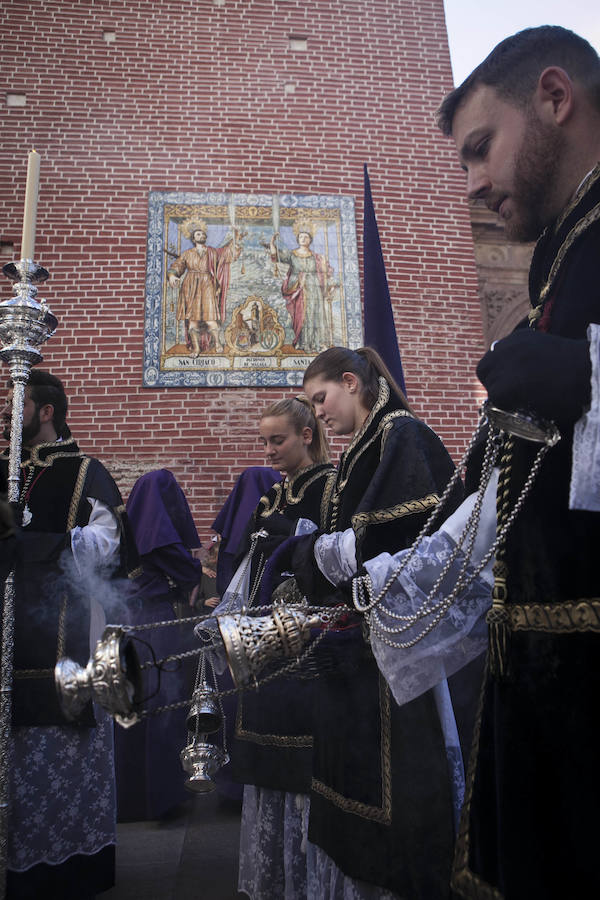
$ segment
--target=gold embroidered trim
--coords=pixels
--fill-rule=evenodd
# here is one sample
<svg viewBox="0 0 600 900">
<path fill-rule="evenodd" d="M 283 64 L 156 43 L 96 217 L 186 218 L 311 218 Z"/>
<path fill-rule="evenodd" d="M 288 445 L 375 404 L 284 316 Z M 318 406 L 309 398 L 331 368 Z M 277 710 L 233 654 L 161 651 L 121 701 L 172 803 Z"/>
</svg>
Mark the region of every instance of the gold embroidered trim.
<svg viewBox="0 0 600 900">
<path fill-rule="evenodd" d="M 392 430 L 393 421 L 397 418 L 402 417 L 415 418 L 412 414 L 406 410 L 396 410 L 383 417 L 382 422 L 384 429 L 380 451 L 380 460 L 382 459 L 385 451 L 385 447 L 388 437 Z"/>
<path fill-rule="evenodd" d="M 335 467 L 328 476 L 324 488 L 320 508 L 320 520 L 319 524 L 320 528 L 325 529 L 328 527 L 328 520 L 330 505 L 334 501 L 332 501 L 337 475 Z M 337 509 L 336 511 L 336 520 L 337 518 Z"/>
<path fill-rule="evenodd" d="M 77 514 L 80 502 L 81 502 L 84 484 L 91 459 L 88 457 L 82 460 L 72 498 L 69 511 L 66 528 L 67 533 L 75 527 Z"/>
<path fill-rule="evenodd" d="M 541 318 L 544 306 L 553 283 L 568 251 L 574 242 L 580 235 L 584 231 L 597 220 L 600 214 L 600 204 L 590 210 L 585 216 L 577 221 L 561 245 L 556 255 L 545 285 L 541 288 L 537 303 L 530 312 L 528 317 L 531 325 Z M 600 164 L 599 164 L 581 186 L 554 225 L 553 231 L 556 235 L 563 224 L 581 200 L 594 186 L 600 178 Z M 540 239 L 544 239 L 547 229 Z"/>
<path fill-rule="evenodd" d="M 305 467 L 290 480 L 284 478 L 284 481 L 275 483 L 272 488 L 275 492 L 273 503 L 269 506 L 268 495 L 262 496 L 257 507 L 258 513 L 258 518 L 265 518 L 269 517 L 279 510 L 283 497 L 287 505 L 294 505 L 299 503 L 303 500 L 305 493 L 309 487 L 322 478 L 332 482 L 337 474 L 334 467 L 321 469 L 308 478 L 300 487 L 296 495 L 294 491 L 297 481 L 317 466 L 322 467 L 323 463 L 316 463 L 308 467 Z"/>
<path fill-rule="evenodd" d="M 32 448 L 29 460 L 22 461 L 21 466 L 26 466 L 30 465 L 46 467 L 51 466 L 55 459 L 67 457 L 73 459 L 79 458 L 83 455 L 79 449 L 77 453 L 68 452 L 64 452 L 64 448 L 69 446 L 76 445 L 75 438 L 70 438 L 66 440 L 42 443 Z M 42 449 L 53 446 L 57 446 L 57 452 L 48 456 L 44 459 L 40 459 L 39 454 Z"/>
<path fill-rule="evenodd" d="M 281 735 L 266 733 L 259 733 L 248 730 L 244 727 L 243 720 L 243 694 L 239 694 L 238 705 L 235 728 L 235 737 L 241 740 L 243 740 L 263 746 L 292 747 L 295 748 L 311 748 L 313 745 L 313 739 L 311 735 Z"/>
<path fill-rule="evenodd" d="M 577 222 L 568 234 L 562 244 L 555 258 L 546 282 L 540 292 L 539 299 L 536 309 L 545 302 L 555 279 L 567 253 L 573 244 L 584 231 L 600 218 L 600 204 L 597 204 L 581 219 Z"/>
<path fill-rule="evenodd" d="M 387 523 L 396 519 L 428 511 L 439 503 L 440 498 L 438 494 L 433 493 L 422 498 L 408 501 L 386 509 L 367 511 L 355 514 L 351 519 L 352 527 L 356 530 L 362 529 L 371 524 L 378 524 Z"/>
<path fill-rule="evenodd" d="M 382 805 L 378 807 L 360 802 L 344 796 L 317 779 L 312 778 L 312 790 L 322 795 L 334 805 L 342 810 L 385 825 L 390 825 L 392 820 L 392 786 L 391 763 L 391 702 L 389 689 L 383 678 L 379 674 L 379 694 L 381 725 L 381 787 Z"/>
<path fill-rule="evenodd" d="M 354 466 L 361 456 L 379 437 L 382 431 L 384 432 L 383 442 L 391 429 L 394 419 L 405 417 L 414 418 L 407 410 L 395 410 L 383 416 L 373 436 L 354 454 L 343 479 L 340 474 L 348 458 L 350 448 L 343 453 L 338 474 L 338 481 L 333 485 L 330 498 L 330 513 L 326 509 L 323 513 L 323 527 L 332 532 L 337 530 L 337 522 L 341 495 L 346 487 Z M 386 387 L 388 383 L 382 380 Z M 380 449 L 380 460 L 381 458 L 381 447 Z"/>
<path fill-rule="evenodd" d="M 581 200 L 593 187 L 600 177 L 600 163 L 589 174 L 584 180 L 580 187 L 555 223 L 554 228 L 554 233 L 558 233 L 562 225 Z"/>
<path fill-rule="evenodd" d="M 409 412 L 405 410 L 395 410 L 383 416 L 376 430 L 372 436 L 354 455 L 343 477 L 336 486 L 336 494 L 340 493 L 345 489 L 351 473 L 356 463 L 367 449 L 377 440 L 382 432 L 384 432 L 384 437 L 381 442 L 387 437 L 387 432 L 390 431 L 394 420 L 398 418 L 408 417 L 413 418 Z M 350 454 L 350 447 L 344 452 L 340 466 L 340 471 Z"/>
<path fill-rule="evenodd" d="M 269 506 L 269 500 L 266 494 L 261 497 L 257 508 L 258 510 L 258 518 L 266 518 L 268 517 L 278 510 L 283 492 L 283 482 L 276 482 L 271 488 L 275 493 L 273 504 Z"/>
<path fill-rule="evenodd" d="M 592 598 L 554 604 L 510 604 L 511 626 L 514 631 L 535 631 L 557 633 L 568 633 L 593 631 L 600 632 L 600 599 Z"/>
<path fill-rule="evenodd" d="M 362 437 L 371 424 L 374 418 L 379 411 L 385 407 L 390 397 L 390 389 L 389 385 L 383 376 L 379 376 L 379 390 L 378 397 L 372 409 L 361 427 L 356 433 L 347 448 L 344 455 L 349 454 Z"/>
<path fill-rule="evenodd" d="M 486 660 L 485 670 L 482 683 L 466 779 L 464 804 L 462 809 L 455 851 L 451 881 L 452 889 L 468 900 L 503 900 L 503 895 L 494 887 L 480 877 L 469 868 L 470 836 L 470 813 L 481 732 L 481 722 L 485 689 L 488 677 L 488 661 Z"/>
</svg>

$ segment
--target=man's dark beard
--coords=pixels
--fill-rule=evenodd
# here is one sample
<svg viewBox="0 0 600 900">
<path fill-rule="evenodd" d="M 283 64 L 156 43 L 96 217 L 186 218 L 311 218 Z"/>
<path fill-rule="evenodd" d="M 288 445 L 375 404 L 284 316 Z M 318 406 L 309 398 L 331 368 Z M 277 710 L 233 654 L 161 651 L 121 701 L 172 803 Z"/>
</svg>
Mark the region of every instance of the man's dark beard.
<svg viewBox="0 0 600 900">
<path fill-rule="evenodd" d="M 23 427 L 22 432 L 22 441 L 24 445 L 28 445 L 39 433 L 41 426 L 39 411 L 36 405 L 34 414 L 29 424 Z M 3 436 L 5 440 L 10 441 L 11 430 L 10 425 L 5 425 L 3 432 Z"/>
<path fill-rule="evenodd" d="M 561 133 L 556 129 L 543 125 L 535 113 L 529 112 L 527 122 L 527 126 L 521 147 L 515 157 L 514 187 L 512 192 L 513 198 L 518 199 L 519 209 L 518 213 L 505 221 L 505 233 L 508 240 L 526 242 L 537 240 L 545 228 L 554 219 L 558 212 L 553 209 L 552 192 L 561 166 L 564 141 Z"/>
</svg>

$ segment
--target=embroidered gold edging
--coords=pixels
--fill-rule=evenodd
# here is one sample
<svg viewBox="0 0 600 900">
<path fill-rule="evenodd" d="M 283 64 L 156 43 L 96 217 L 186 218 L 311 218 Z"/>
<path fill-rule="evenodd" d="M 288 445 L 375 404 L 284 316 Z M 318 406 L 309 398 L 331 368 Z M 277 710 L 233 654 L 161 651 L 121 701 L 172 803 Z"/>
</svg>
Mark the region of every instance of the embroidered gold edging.
<svg viewBox="0 0 600 900">
<path fill-rule="evenodd" d="M 305 481 L 301 486 L 297 494 L 293 494 L 296 483 L 301 476 L 307 474 L 310 469 L 305 469 L 300 473 L 291 481 L 285 484 L 285 495 L 287 503 L 291 505 L 299 503 L 303 498 L 306 491 L 310 486 L 320 479 L 326 477 L 329 473 L 328 469 L 318 471 Z M 332 471 L 335 473 L 335 469 Z"/>
<path fill-rule="evenodd" d="M 64 448 L 71 446 L 76 445 L 74 438 L 62 441 L 47 442 L 42 444 L 36 445 L 31 451 L 30 459 L 21 463 L 25 466 L 30 465 L 46 467 L 51 466 L 56 459 L 61 458 L 77 458 L 82 455 L 80 450 L 76 453 L 68 452 L 64 452 Z M 44 449 L 53 446 L 60 448 L 56 453 L 50 454 L 44 459 L 40 459 L 39 453 Z"/>
<path fill-rule="evenodd" d="M 400 409 L 389 413 L 382 419 L 382 423 L 384 426 L 384 431 L 381 444 L 380 453 L 380 460 L 383 458 L 388 437 L 392 430 L 392 426 L 395 419 L 402 417 L 414 419 L 414 416 L 406 410 Z"/>
<path fill-rule="evenodd" d="M 359 442 L 370 426 L 378 412 L 383 409 L 389 400 L 390 394 L 390 390 L 389 385 L 383 376 L 379 376 L 379 390 L 378 397 L 374 405 L 359 431 L 356 433 L 347 448 L 344 455 L 348 455 L 354 449 L 355 445 Z"/>
<path fill-rule="evenodd" d="M 555 258 L 546 282 L 539 294 L 539 301 L 536 308 L 544 303 L 567 253 L 577 238 L 589 227 L 600 218 L 600 204 L 597 204 L 581 219 L 577 222 L 568 234 L 561 245 Z"/>
<path fill-rule="evenodd" d="M 342 810 L 385 825 L 390 825 L 392 820 L 392 786 L 391 763 L 391 702 L 389 689 L 383 678 L 379 674 L 379 696 L 381 720 L 381 785 L 382 805 L 378 807 L 360 802 L 344 796 L 317 779 L 312 779 L 312 790 L 322 795 L 334 805 Z"/>
<path fill-rule="evenodd" d="M 379 437 L 381 429 L 381 424 L 367 442 L 354 453 L 344 472 L 343 477 L 339 478 L 336 488 L 336 493 L 341 493 L 345 488 L 353 469 L 357 462 L 366 451 Z M 349 451 L 345 451 L 341 464 L 341 468 L 344 465 L 349 457 Z"/>
<path fill-rule="evenodd" d="M 357 462 L 361 457 L 383 433 L 382 444 L 391 428 L 393 422 L 396 418 L 407 417 L 414 418 L 405 410 L 395 410 L 383 416 L 373 434 L 353 456 L 344 473 L 343 477 L 340 477 L 336 486 L 336 494 L 342 493 L 346 486 L 352 471 Z M 344 453 L 340 465 L 340 473 L 350 455 L 350 447 Z M 380 451 L 380 460 L 381 458 L 381 449 Z"/>
<path fill-rule="evenodd" d="M 269 517 L 278 511 L 284 498 L 286 505 L 294 505 L 300 503 L 309 487 L 322 478 L 326 479 L 326 483 L 334 478 L 336 474 L 335 468 L 323 468 L 323 463 L 316 463 L 299 471 L 290 481 L 286 479 L 273 485 L 274 494 L 273 503 L 269 504 L 268 495 L 264 495 L 259 502 L 257 509 L 257 519 Z M 299 486 L 298 493 L 294 493 L 298 481 L 306 477 L 306 480 Z M 318 466 L 320 470 L 307 478 L 309 472 Z"/>
<path fill-rule="evenodd" d="M 560 633 L 589 632 L 588 631 L 600 632 L 600 599 L 581 599 L 568 602 L 553 604 L 514 604 L 509 607 L 511 616 L 511 626 L 514 631 L 520 630 Z"/>
<path fill-rule="evenodd" d="M 276 482 L 272 487 L 275 493 L 274 501 L 270 506 L 267 493 L 260 499 L 257 509 L 257 518 L 266 518 L 268 517 L 278 510 L 281 500 L 283 489 L 283 482 Z"/>
<path fill-rule="evenodd" d="M 69 511 L 66 528 L 67 533 L 75 527 L 78 508 L 81 501 L 85 479 L 91 460 L 88 456 L 82 460 L 72 498 Z"/>
<path fill-rule="evenodd" d="M 428 511 L 439 503 L 440 497 L 434 493 L 419 499 L 408 501 L 386 509 L 367 511 L 355 514 L 351 519 L 352 527 L 356 530 L 360 530 L 371 524 L 381 524 L 388 523 L 396 519 Z"/>
<path fill-rule="evenodd" d="M 455 851 L 451 881 L 451 888 L 468 900 L 503 900 L 503 895 L 494 887 L 480 877 L 469 868 L 470 837 L 469 830 L 471 804 L 475 777 L 475 773 L 480 741 L 483 704 L 488 674 L 488 664 L 487 659 L 479 700 L 477 715 L 467 773 L 465 789 L 465 797 L 461 814 Z"/>
<path fill-rule="evenodd" d="M 337 472 L 334 467 L 328 474 L 324 488 L 320 508 L 320 522 L 319 524 L 322 529 L 326 529 L 328 524 L 329 512 L 330 505 L 332 502 L 333 493 L 337 476 Z"/>
<path fill-rule="evenodd" d="M 247 730 L 243 724 L 243 694 L 239 695 L 235 729 L 235 738 L 263 746 L 269 746 L 301 748 L 311 748 L 313 745 L 313 739 L 311 735 L 279 735 L 267 733 L 259 733 Z"/>
<path fill-rule="evenodd" d="M 554 233 L 558 233 L 563 224 L 582 199 L 594 186 L 600 177 L 600 165 L 599 163 L 584 181 L 555 224 L 554 229 Z"/>
</svg>

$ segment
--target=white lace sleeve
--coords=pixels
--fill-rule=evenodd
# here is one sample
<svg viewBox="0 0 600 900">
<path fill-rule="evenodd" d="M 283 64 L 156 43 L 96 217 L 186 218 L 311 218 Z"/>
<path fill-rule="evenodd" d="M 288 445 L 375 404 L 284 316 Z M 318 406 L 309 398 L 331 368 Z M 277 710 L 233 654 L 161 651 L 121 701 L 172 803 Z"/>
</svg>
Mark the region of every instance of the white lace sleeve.
<svg viewBox="0 0 600 900">
<path fill-rule="evenodd" d="M 317 564 L 323 575 L 333 584 L 337 586 L 355 575 L 357 570 L 355 546 L 355 535 L 353 529 L 349 528 L 342 532 L 335 532 L 320 536 L 315 543 L 314 553 Z"/>
<path fill-rule="evenodd" d="M 403 571 L 398 574 L 386 594 L 370 616 L 372 648 L 379 667 L 399 705 L 408 702 L 460 669 L 485 650 L 487 639 L 485 616 L 491 602 L 493 556 L 476 577 L 473 572 L 491 548 L 496 533 L 496 511 L 495 500 L 497 477 L 496 472 L 485 493 L 475 543 L 462 577 L 466 584 L 453 603 L 436 622 L 434 614 L 422 615 L 429 595 L 457 545 L 457 537 L 472 510 L 476 495 L 470 495 L 456 512 L 432 536 L 424 538 Z M 381 591 L 409 550 L 393 555 L 385 553 L 365 563 L 375 597 Z M 429 602 L 431 606 L 450 594 L 465 562 L 465 555 L 460 551 L 450 566 L 447 576 Z M 417 616 L 412 626 L 408 617 Z M 435 621 L 434 625 L 424 634 L 426 627 Z"/>
<path fill-rule="evenodd" d="M 573 438 L 571 479 L 569 505 L 571 509 L 594 511 L 600 511 L 600 324 L 591 324 L 588 330 L 588 337 L 590 341 L 590 354 L 592 367 L 591 390 L 591 407 L 575 425 Z"/>
<path fill-rule="evenodd" d="M 120 528 L 118 520 L 108 505 L 98 499 L 86 498 L 91 505 L 92 509 L 88 523 L 84 527 L 77 526 L 71 530 L 71 547 L 77 570 L 83 579 L 91 570 L 96 570 L 100 567 L 115 567 L 118 563 L 118 556 L 120 544 Z"/>
</svg>

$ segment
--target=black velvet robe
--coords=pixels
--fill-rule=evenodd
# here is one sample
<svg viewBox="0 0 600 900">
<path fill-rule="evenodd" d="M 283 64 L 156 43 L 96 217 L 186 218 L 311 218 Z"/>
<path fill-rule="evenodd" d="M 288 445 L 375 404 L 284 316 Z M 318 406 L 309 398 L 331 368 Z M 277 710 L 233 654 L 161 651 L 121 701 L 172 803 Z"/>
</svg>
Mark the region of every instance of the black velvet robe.
<svg viewBox="0 0 600 900">
<path fill-rule="evenodd" d="M 401 707 L 395 703 L 365 640 L 358 617 L 349 617 L 348 627 L 328 636 L 316 653 L 323 673 L 318 683 L 309 830 L 309 839 L 323 849 L 346 875 L 392 890 L 411 900 L 437 900 L 448 897 L 454 837 L 451 790 L 443 735 L 431 691 Z M 455 468 L 441 441 L 426 425 L 405 412 L 382 378 L 379 399 L 366 422 L 342 457 L 327 517 L 328 530 L 342 530 L 352 525 L 356 534 L 358 562 L 384 551 L 392 552 L 410 546 L 445 488 Z M 459 501 L 460 486 L 450 510 Z"/>
<path fill-rule="evenodd" d="M 117 486 L 100 462 L 81 453 L 75 441 L 71 439 L 37 446 L 30 451 L 24 449 L 21 467 L 21 509 L 26 505 L 32 517 L 29 525 L 25 517 L 18 536 L 15 567 L 14 672 L 12 718 L 14 725 L 66 725 L 59 703 L 54 682 L 54 666 L 60 656 L 67 656 L 86 666 L 90 654 L 89 647 L 90 606 L 88 597 L 78 595 L 75 578 L 66 576 L 60 561 L 61 553 L 70 546 L 70 528 L 87 525 L 92 510 L 86 497 L 100 500 L 110 507 L 121 524 L 121 564 L 118 575 L 125 576 L 137 567 L 137 552 L 128 525 Z M 94 725 L 90 702 L 78 718 L 77 725 Z M 8 450 L 0 458 L 0 474 L 6 480 L 8 465 Z"/>
<path fill-rule="evenodd" d="M 597 560 L 600 546 L 600 515 L 568 508 L 572 436 L 571 430 L 547 454 L 532 491 L 507 540 L 508 596 L 513 621 L 508 656 L 511 674 L 504 682 L 487 678 L 468 783 L 453 882 L 461 896 L 513 900 L 545 900 L 600 897 L 600 875 L 597 862 L 600 800 L 597 772 L 599 738 L 598 707 L 600 692 L 600 571 Z M 548 229 L 536 246 L 530 273 L 530 296 L 534 308 L 545 298 L 537 328 L 565 337 L 584 339 L 588 323 L 600 323 L 600 167 L 585 185 L 584 194 L 556 227 Z M 536 447 L 517 440 L 510 491 L 515 495 L 530 470 Z M 583 600 L 576 616 L 572 606 Z"/>
<path fill-rule="evenodd" d="M 298 675 L 281 677 L 255 690 L 250 688 L 239 695 L 234 738 L 230 751 L 234 778 L 241 782 L 279 790 L 307 793 L 310 786 L 312 754 L 312 715 L 314 681 L 310 672 L 299 671 Z M 276 483 L 260 501 L 253 517 L 249 533 L 258 530 L 274 516 L 282 516 L 291 523 L 301 517 L 310 519 L 318 526 L 322 526 L 329 496 L 335 476 L 335 468 L 330 464 L 319 464 L 303 470 L 290 480 Z"/>
</svg>

